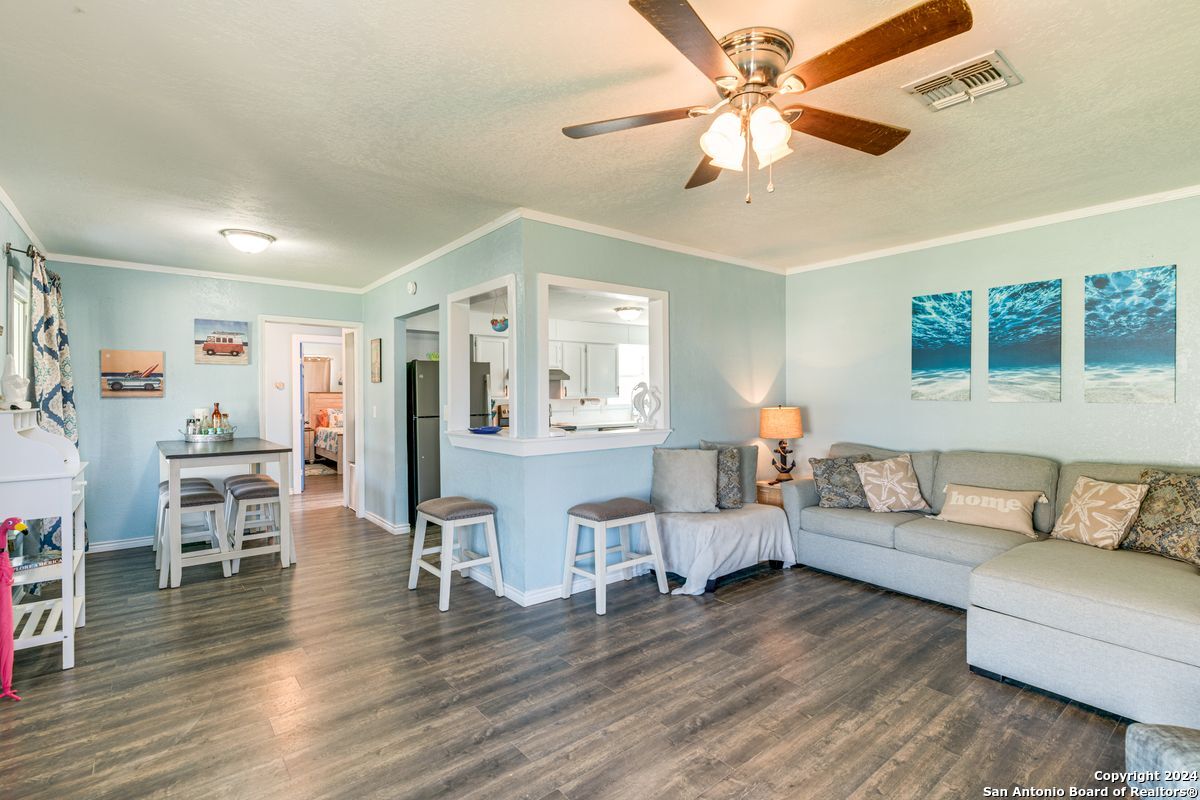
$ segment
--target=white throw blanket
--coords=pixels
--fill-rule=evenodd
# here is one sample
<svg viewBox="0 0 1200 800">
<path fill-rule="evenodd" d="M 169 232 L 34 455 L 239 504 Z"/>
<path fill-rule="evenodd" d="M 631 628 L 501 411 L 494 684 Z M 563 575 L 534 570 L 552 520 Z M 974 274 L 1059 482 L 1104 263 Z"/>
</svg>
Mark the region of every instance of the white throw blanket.
<svg viewBox="0 0 1200 800">
<path fill-rule="evenodd" d="M 782 509 L 772 505 L 749 504 L 739 509 L 730 509 L 715 513 L 659 513 L 657 517 L 666 569 L 687 579 L 683 586 L 674 590 L 673 594 L 703 595 L 707 581 L 768 560 L 781 560 L 786 568 L 796 564 L 796 557 L 785 514 Z M 635 534 L 635 549 L 648 553 L 644 530 L 639 526 Z"/>
</svg>

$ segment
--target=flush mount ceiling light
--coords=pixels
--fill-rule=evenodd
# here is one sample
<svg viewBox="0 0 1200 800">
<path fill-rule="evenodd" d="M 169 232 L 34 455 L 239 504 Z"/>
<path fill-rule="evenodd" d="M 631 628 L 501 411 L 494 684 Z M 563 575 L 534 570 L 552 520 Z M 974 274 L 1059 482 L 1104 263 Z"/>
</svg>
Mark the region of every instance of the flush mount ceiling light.
<svg viewBox="0 0 1200 800">
<path fill-rule="evenodd" d="M 750 202 L 748 160 L 752 149 L 762 170 L 793 152 L 787 143 L 793 130 L 878 157 L 900 144 L 911 133 L 907 129 L 824 110 L 801 103 L 804 93 L 966 32 L 974 23 L 968 0 L 925 0 L 828 50 L 791 65 L 795 42 L 786 31 L 765 27 L 744 28 L 717 39 L 686 0 L 629 0 L 630 5 L 711 81 L 719 99 L 711 105 L 694 105 L 564 127 L 564 135 L 576 139 L 701 116 L 718 115 L 699 141 L 705 155 L 684 188 L 692 189 L 715 181 L 723 170 L 746 172 L 746 202 Z"/>
<path fill-rule="evenodd" d="M 231 246 L 243 253 L 252 254 L 264 252 L 276 239 L 273 235 L 260 232 L 242 229 L 224 229 L 219 232 L 228 242 Z"/>
<path fill-rule="evenodd" d="M 622 321 L 631 322 L 638 320 L 641 316 L 644 310 L 640 307 L 634 306 L 624 306 L 613 309 Z"/>
</svg>

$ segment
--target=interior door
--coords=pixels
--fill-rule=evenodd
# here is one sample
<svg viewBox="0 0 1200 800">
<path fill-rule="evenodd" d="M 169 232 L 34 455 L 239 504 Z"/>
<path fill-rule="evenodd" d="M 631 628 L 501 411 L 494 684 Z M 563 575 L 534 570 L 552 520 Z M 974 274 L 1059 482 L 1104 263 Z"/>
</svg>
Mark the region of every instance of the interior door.
<svg viewBox="0 0 1200 800">
<path fill-rule="evenodd" d="M 344 411 L 343 456 L 343 504 L 357 512 L 358 502 L 356 487 L 357 481 L 357 417 L 356 413 L 357 401 L 357 342 L 354 331 L 343 330 L 343 407 Z"/>
<path fill-rule="evenodd" d="M 481 336 L 475 336 L 475 361 L 489 363 L 489 387 L 490 397 L 498 399 L 506 397 L 507 347 L 507 340 L 499 337 Z"/>
</svg>

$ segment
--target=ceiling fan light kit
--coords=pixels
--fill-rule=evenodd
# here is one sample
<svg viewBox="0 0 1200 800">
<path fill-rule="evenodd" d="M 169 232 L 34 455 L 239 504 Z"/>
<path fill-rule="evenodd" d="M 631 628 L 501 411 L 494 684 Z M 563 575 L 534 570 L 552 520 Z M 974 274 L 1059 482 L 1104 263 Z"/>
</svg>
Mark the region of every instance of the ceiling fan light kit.
<svg viewBox="0 0 1200 800">
<path fill-rule="evenodd" d="M 970 30 L 974 19 L 966 0 L 926 0 L 827 51 L 788 68 L 795 41 L 783 30 L 764 27 L 742 28 L 717 40 L 686 0 L 629 0 L 631 6 L 712 81 L 721 100 L 711 107 L 693 106 L 565 127 L 567 137 L 580 138 L 720 112 L 699 140 L 704 157 L 684 187 L 690 189 L 713 182 L 723 170 L 741 171 L 748 166 L 751 149 L 757 157 L 759 169 L 768 168 L 794 151 L 788 144 L 793 130 L 874 155 L 883 155 L 908 137 L 909 130 L 807 106 L 793 100 L 795 96 Z M 746 202 L 750 202 L 748 173 Z"/>
</svg>

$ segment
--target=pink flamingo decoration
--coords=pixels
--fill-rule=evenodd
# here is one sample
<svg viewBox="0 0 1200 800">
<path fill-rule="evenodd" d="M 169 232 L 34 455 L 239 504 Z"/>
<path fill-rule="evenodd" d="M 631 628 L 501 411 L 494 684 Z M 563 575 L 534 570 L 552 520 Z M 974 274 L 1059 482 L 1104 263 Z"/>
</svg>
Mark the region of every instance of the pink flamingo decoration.
<svg viewBox="0 0 1200 800">
<path fill-rule="evenodd" d="M 0 525 L 0 565 L 0 698 L 10 697 L 19 702 L 21 698 L 12 691 L 12 676 L 14 658 L 12 588 L 14 573 L 7 550 L 7 539 L 9 531 L 24 531 L 28 529 L 19 519 L 14 517 L 4 520 Z"/>
</svg>

